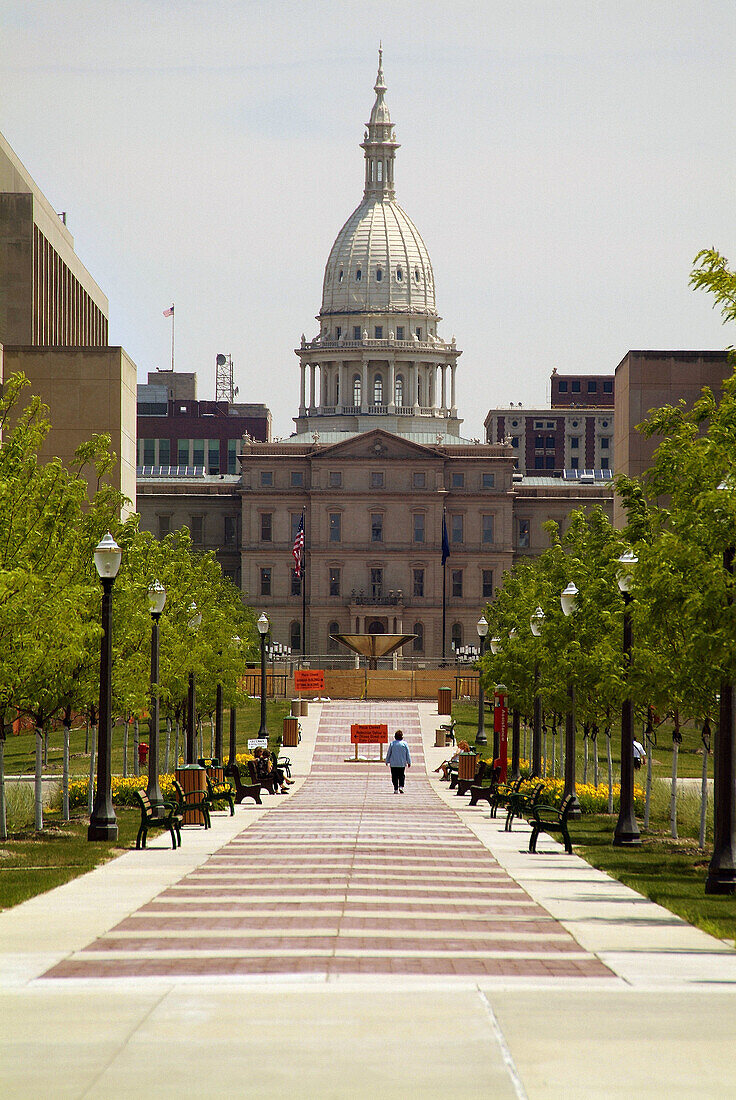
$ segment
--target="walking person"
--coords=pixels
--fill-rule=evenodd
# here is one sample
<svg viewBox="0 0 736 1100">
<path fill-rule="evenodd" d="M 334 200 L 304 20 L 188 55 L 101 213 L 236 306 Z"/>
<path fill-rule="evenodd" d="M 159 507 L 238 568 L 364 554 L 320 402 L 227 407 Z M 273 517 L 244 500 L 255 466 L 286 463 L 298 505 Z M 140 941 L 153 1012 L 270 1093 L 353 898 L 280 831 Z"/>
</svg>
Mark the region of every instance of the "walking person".
<svg viewBox="0 0 736 1100">
<path fill-rule="evenodd" d="M 411 767 L 411 758 L 409 748 L 403 740 L 403 734 L 402 730 L 396 730 L 394 737 L 394 741 L 389 744 L 384 763 L 391 768 L 391 775 L 395 793 L 404 794 L 405 772 L 406 768 Z"/>
</svg>

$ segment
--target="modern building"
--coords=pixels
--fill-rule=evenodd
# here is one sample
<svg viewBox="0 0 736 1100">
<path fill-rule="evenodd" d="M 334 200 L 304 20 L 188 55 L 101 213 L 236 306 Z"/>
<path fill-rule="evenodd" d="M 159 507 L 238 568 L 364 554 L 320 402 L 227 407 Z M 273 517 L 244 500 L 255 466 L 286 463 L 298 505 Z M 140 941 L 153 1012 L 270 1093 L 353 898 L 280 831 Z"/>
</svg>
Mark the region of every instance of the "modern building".
<svg viewBox="0 0 736 1100">
<path fill-rule="evenodd" d="M 78 446 L 95 433 L 110 433 L 112 449 L 119 459 L 109 478 L 128 497 L 135 508 L 136 368 L 122 348 L 108 346 L 108 300 L 77 256 L 64 214 L 58 215 L 0 133 L 0 360 L 5 374 L 21 371 L 29 378 L 31 389 L 49 406 L 52 428 L 39 456 L 45 461 L 56 455 L 68 464 Z"/>
</svg>

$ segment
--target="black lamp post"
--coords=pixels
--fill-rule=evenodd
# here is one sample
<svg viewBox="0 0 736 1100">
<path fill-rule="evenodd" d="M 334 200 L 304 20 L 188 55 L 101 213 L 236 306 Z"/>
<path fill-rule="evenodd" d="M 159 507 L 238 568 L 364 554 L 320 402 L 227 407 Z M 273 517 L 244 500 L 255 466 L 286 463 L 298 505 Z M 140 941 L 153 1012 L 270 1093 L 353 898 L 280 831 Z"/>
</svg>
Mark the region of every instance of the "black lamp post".
<svg viewBox="0 0 736 1100">
<path fill-rule="evenodd" d="M 612 842 L 616 846 L 637 846 L 642 844 L 634 810 L 633 721 L 633 705 L 629 691 L 622 702 L 621 717 L 621 754 L 620 808 Z M 630 591 L 633 580 L 633 571 L 639 559 L 629 549 L 618 560 L 619 567 L 618 584 L 624 600 L 623 635 L 623 647 L 624 673 L 627 678 L 631 659 L 632 635 L 630 607 L 631 597 Z"/>
<path fill-rule="evenodd" d="M 148 600 L 152 623 L 151 646 L 150 699 L 150 720 L 147 793 L 155 817 L 162 817 L 164 813 L 164 801 L 159 781 L 159 622 L 166 600 L 166 590 L 159 581 L 155 580 L 148 588 Z"/>
<path fill-rule="evenodd" d="M 709 865 L 705 888 L 707 894 L 734 894 L 736 889 L 736 747 L 734 743 L 736 730 L 734 686 L 730 677 L 723 677 L 720 689 L 720 714 L 714 754 L 714 840 L 712 857 Z M 731 544 L 724 550 L 723 565 L 730 579 L 733 575 L 736 548 Z M 720 484 L 718 489 L 734 489 L 730 479 Z M 730 593 L 727 601 L 733 602 Z"/>
<path fill-rule="evenodd" d="M 538 685 L 539 675 L 539 662 L 535 658 L 534 671 L 534 690 L 533 713 L 531 775 L 538 778 L 541 774 L 541 758 L 542 718 L 541 698 Z M 536 638 L 541 636 L 541 629 L 545 618 L 545 614 L 541 607 L 537 607 L 530 618 L 530 628 L 532 635 Z"/>
<path fill-rule="evenodd" d="M 498 759 L 500 752 L 500 735 L 496 728 L 495 713 L 494 709 L 493 749 L 492 757 L 494 761 Z M 501 639 L 497 636 L 493 636 L 490 642 L 490 648 L 493 655 L 497 655 L 501 649 Z"/>
<path fill-rule="evenodd" d="M 196 686 L 194 669 L 189 672 L 188 706 L 187 725 L 186 750 L 186 766 L 195 766 L 197 761 L 196 736 Z M 190 610 L 189 628 L 195 635 L 201 623 L 202 617 L 195 603 L 191 603 Z"/>
<path fill-rule="evenodd" d="M 102 634 L 100 657 L 100 681 L 98 731 L 97 777 L 96 792 L 88 830 L 88 840 L 115 841 L 119 835 L 111 788 L 111 758 L 112 736 L 111 706 L 112 702 L 112 588 L 121 564 L 122 551 L 109 531 L 94 550 L 94 564 L 103 586 L 101 618 Z"/>
<path fill-rule="evenodd" d="M 485 732 L 484 691 L 482 680 L 483 669 L 482 668 L 482 661 L 484 653 L 485 641 L 489 628 L 487 620 L 482 614 L 477 624 L 477 629 L 480 645 L 480 662 L 478 682 L 478 719 L 477 732 L 475 740 L 477 745 L 487 745 L 487 736 Z"/>
<path fill-rule="evenodd" d="M 257 625 L 260 636 L 261 658 L 261 716 L 260 727 L 257 736 L 260 738 L 268 738 L 268 733 L 266 719 L 266 636 L 270 628 L 270 623 L 266 614 L 262 613 L 257 621 Z"/>
<path fill-rule="evenodd" d="M 575 698 L 574 681 L 571 675 L 568 681 L 568 702 L 565 721 L 565 769 L 563 798 L 572 795 L 573 800 L 569 818 L 578 820 L 583 814 L 577 798 L 576 789 L 576 756 L 575 733 Z M 568 618 L 577 608 L 577 600 L 578 590 L 574 582 L 570 582 L 563 591 L 560 598 L 563 614 Z"/>
</svg>

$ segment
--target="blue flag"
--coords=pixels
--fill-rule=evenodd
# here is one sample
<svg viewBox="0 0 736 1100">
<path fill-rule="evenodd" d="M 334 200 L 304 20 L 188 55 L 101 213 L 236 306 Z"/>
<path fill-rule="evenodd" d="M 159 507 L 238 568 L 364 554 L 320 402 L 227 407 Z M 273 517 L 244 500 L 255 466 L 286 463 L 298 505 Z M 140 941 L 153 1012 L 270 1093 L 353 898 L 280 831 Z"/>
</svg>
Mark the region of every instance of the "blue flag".
<svg viewBox="0 0 736 1100">
<path fill-rule="evenodd" d="M 450 556 L 450 548 L 446 523 L 446 518 L 443 513 L 442 528 L 442 565 L 444 566 L 448 557 Z"/>
</svg>

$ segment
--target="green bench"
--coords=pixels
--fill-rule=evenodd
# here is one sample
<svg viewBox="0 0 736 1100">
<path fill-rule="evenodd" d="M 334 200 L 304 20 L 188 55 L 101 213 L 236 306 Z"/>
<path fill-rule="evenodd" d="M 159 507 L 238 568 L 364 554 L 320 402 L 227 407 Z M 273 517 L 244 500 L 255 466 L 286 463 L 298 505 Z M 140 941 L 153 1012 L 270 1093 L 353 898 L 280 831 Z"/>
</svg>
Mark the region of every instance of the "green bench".
<svg viewBox="0 0 736 1100">
<path fill-rule="evenodd" d="M 202 816 L 205 829 L 209 829 L 211 826 L 208 797 L 206 793 L 196 790 L 185 792 L 180 783 L 175 778 L 173 785 L 176 792 L 178 801 L 177 812 L 181 815 L 189 811 L 199 811 Z"/>
<path fill-rule="evenodd" d="M 496 818 L 499 806 L 507 806 L 511 796 L 519 791 L 523 779 L 520 777 L 511 784 L 497 784 L 490 798 L 490 817 Z"/>
<path fill-rule="evenodd" d="M 237 804 L 241 804 L 246 797 L 253 798 L 256 804 L 262 805 L 261 793 L 261 783 L 255 783 L 243 784 L 240 769 L 236 762 L 226 766 L 224 770 L 225 775 L 233 780 L 235 791 L 235 800 Z"/>
<path fill-rule="evenodd" d="M 530 814 L 536 806 L 544 789 L 544 784 L 539 781 L 532 790 L 525 792 L 519 790 L 510 794 L 507 804 L 507 814 L 504 831 L 512 832 L 512 824 L 515 817 L 521 817 Z"/>
<path fill-rule="evenodd" d="M 570 794 L 565 797 L 559 808 L 537 805 L 532 810 L 532 817 L 529 822 L 532 829 L 529 845 L 529 852 L 536 852 L 536 847 L 539 834 L 543 831 L 548 833 L 557 832 L 561 833 L 567 854 L 572 854 L 573 850 L 567 824 L 568 818 L 574 803 L 574 796 Z"/>
<path fill-rule="evenodd" d="M 164 816 L 155 816 L 150 800 L 146 792 L 142 790 L 135 790 L 134 794 L 141 810 L 141 821 L 136 840 L 136 849 L 146 848 L 147 833 L 154 828 L 167 828 L 171 837 L 173 850 L 181 846 L 181 836 L 180 832 L 181 820 L 177 806 L 169 802 L 164 803 Z"/>
</svg>

